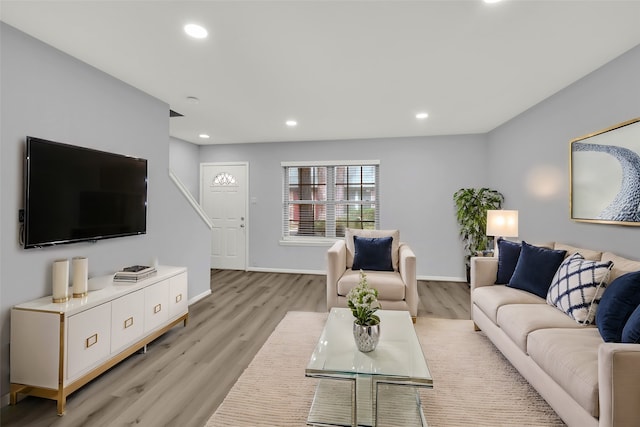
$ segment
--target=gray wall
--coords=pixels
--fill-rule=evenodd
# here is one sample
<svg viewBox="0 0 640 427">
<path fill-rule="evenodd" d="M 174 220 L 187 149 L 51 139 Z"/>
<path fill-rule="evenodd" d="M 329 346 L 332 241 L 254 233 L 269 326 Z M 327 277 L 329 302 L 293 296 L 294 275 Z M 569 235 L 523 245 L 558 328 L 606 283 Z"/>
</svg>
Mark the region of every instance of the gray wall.
<svg viewBox="0 0 640 427">
<path fill-rule="evenodd" d="M 248 161 L 250 165 L 250 196 L 258 201 L 250 206 L 250 268 L 281 270 L 324 270 L 325 247 L 296 247 L 280 246 L 281 186 L 280 161 L 292 160 L 381 159 L 381 228 L 400 228 L 402 239 L 413 245 L 418 257 L 418 275 L 424 278 L 460 279 L 465 276 L 461 262 L 462 253 L 455 223 L 452 193 L 461 187 L 491 186 L 505 194 L 505 208 L 520 210 L 520 238 L 535 242 L 558 241 L 611 251 L 632 258 L 640 258 L 640 227 L 577 223 L 569 219 L 569 140 L 640 116 L 640 86 L 636 83 L 640 70 L 640 47 L 636 47 L 618 58 L 489 133 L 481 135 L 339 141 L 302 142 L 200 146 L 200 162 Z"/>
<path fill-rule="evenodd" d="M 380 160 L 381 228 L 398 228 L 402 240 L 410 244 L 416 253 L 418 276 L 434 278 L 450 278 L 461 280 L 465 277 L 462 248 L 458 236 L 452 194 L 461 187 L 485 185 L 487 176 L 486 163 L 486 141 L 483 135 L 404 138 L 392 138 L 365 140 L 214 145 L 200 146 L 200 162 L 248 161 L 250 174 L 249 194 L 256 202 L 249 205 L 249 269 L 263 269 L 324 272 L 326 247 L 281 246 L 282 188 L 281 161 L 329 160 Z"/>
<path fill-rule="evenodd" d="M 640 116 L 640 86 L 637 79 L 640 74 L 640 45 L 639 45 L 488 134 L 488 150 L 491 159 L 496 160 L 491 169 L 490 183 L 501 190 L 509 201 L 510 208 L 519 209 L 520 239 L 543 242 L 556 240 L 580 246 L 611 251 L 635 259 L 640 259 L 640 227 L 583 223 L 570 220 L 569 201 L 569 144 L 572 139 L 592 133 Z"/>
<path fill-rule="evenodd" d="M 199 200 L 199 146 L 195 144 L 176 138 L 170 136 L 169 157 L 171 170 L 177 175 L 182 183 L 196 200 Z M 169 120 L 181 120 L 177 117 Z"/>
<path fill-rule="evenodd" d="M 10 326 L 10 307 L 19 303 L 51 294 L 51 264 L 54 259 L 88 256 L 90 277 L 112 273 L 124 266 L 139 263 L 150 263 L 156 256 L 161 264 L 187 266 L 189 274 L 189 298 L 209 291 L 209 231 L 168 177 L 169 155 L 169 128 L 168 105 L 48 46 L 5 24 L 0 22 L 0 108 L 1 136 L 0 156 L 1 196 L 0 327 L 0 385 L 2 394 L 8 393 L 9 375 L 8 363 Z M 23 207 L 23 162 L 25 139 L 29 135 L 148 159 L 149 179 L 147 235 L 104 240 L 94 244 L 81 243 L 49 248 L 23 250 L 18 243 L 18 210 Z"/>
</svg>

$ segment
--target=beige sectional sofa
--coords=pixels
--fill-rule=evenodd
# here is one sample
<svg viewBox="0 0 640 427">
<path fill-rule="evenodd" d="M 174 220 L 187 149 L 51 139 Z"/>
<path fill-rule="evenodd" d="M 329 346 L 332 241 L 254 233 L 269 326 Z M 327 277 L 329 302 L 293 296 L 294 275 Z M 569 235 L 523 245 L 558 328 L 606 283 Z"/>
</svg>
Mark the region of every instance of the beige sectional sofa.
<svg viewBox="0 0 640 427">
<path fill-rule="evenodd" d="M 605 343 L 601 337 L 597 326 L 582 326 L 558 309 L 547 304 L 546 300 L 531 293 L 504 285 L 495 285 L 498 266 L 498 257 L 477 257 L 471 259 L 471 300 L 472 318 L 477 329 L 482 330 L 493 343 L 522 375 L 540 394 L 569 426 L 621 426 L 640 426 L 640 344 Z M 640 270 L 640 262 L 626 259 L 609 252 L 602 253 L 557 243 L 544 246 L 567 250 L 567 256 L 578 251 L 588 259 L 613 261 L 609 283 L 624 273 Z"/>
</svg>

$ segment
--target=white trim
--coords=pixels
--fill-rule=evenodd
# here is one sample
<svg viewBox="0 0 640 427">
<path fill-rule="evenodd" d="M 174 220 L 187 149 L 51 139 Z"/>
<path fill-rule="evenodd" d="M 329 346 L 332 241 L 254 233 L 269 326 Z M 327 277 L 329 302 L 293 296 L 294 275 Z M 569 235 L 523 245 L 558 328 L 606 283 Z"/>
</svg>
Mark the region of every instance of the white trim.
<svg viewBox="0 0 640 427">
<path fill-rule="evenodd" d="M 458 282 L 462 282 L 466 283 L 467 282 L 466 278 L 449 276 L 417 276 L 417 280 L 428 281 L 439 281 Z"/>
<path fill-rule="evenodd" d="M 212 294 L 211 288 L 206 291 L 200 294 L 193 297 L 188 300 L 188 305 L 190 306 Z"/>
<path fill-rule="evenodd" d="M 271 268 L 255 267 L 251 267 L 246 270 L 249 271 L 255 272 L 276 273 L 300 274 L 322 275 L 326 275 L 326 272 L 323 270 L 309 270 L 291 269 Z"/>
<path fill-rule="evenodd" d="M 211 230 L 213 225 L 207 216 L 200 204 L 195 200 L 194 196 L 190 193 L 186 187 L 174 172 L 169 168 L 169 176 L 174 183 L 178 188 L 201 218 Z"/>
<path fill-rule="evenodd" d="M 247 271 L 257 272 L 274 273 L 297 274 L 325 275 L 326 275 L 326 270 L 312 270 L 290 269 L 277 268 L 261 267 L 249 267 Z M 461 282 L 466 283 L 466 278 L 457 277 L 441 276 L 417 276 L 417 280 L 422 281 L 434 281 L 457 282 Z"/>
<path fill-rule="evenodd" d="M 326 161 L 322 161 L 315 160 L 311 161 L 285 161 L 281 162 L 281 167 L 294 167 L 317 166 L 359 166 L 380 165 L 380 160 L 346 160 Z"/>
<path fill-rule="evenodd" d="M 293 237 L 285 239 L 279 239 L 279 246 L 288 246 L 311 247 L 323 247 L 321 246 L 329 247 L 333 245 L 337 240 L 342 240 L 342 238 L 335 238 L 313 237 L 303 238 L 305 237 Z"/>
</svg>

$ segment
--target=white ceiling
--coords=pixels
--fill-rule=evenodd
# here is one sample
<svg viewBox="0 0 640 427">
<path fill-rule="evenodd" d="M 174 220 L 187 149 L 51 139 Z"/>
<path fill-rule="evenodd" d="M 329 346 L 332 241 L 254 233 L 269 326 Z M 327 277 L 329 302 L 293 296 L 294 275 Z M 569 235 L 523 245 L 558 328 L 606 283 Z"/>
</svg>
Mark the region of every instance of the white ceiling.
<svg viewBox="0 0 640 427">
<path fill-rule="evenodd" d="M 170 135 L 197 144 L 340 139 L 478 133 L 486 133 L 640 43 L 640 1 L 588 0 L 506 0 L 497 4 L 485 4 L 482 0 L 412 1 L 201 1 L 94 1 L 26 1 L 0 0 L 1 20 L 168 103 L 170 108 L 185 115 L 170 120 Z M 193 22 L 207 27 L 210 36 L 203 40 L 192 40 L 183 33 L 183 25 Z M 284 125 L 287 119 L 295 119 L 300 124 L 293 129 Z M 429 112 L 427 120 L 415 120 L 416 112 Z M 197 135 L 208 132 L 212 137 L 205 142 Z M 198 97 L 199 104 L 188 103 L 188 96 Z"/>
</svg>

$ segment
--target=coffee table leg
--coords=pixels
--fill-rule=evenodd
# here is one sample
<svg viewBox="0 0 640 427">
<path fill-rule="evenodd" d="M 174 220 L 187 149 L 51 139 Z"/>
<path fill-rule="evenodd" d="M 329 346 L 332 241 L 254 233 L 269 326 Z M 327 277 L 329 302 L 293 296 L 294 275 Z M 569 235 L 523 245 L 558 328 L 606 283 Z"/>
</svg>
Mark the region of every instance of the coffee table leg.
<svg viewBox="0 0 640 427">
<path fill-rule="evenodd" d="M 353 378 L 352 397 L 352 427 L 358 427 L 357 416 L 357 376 Z"/>
</svg>

